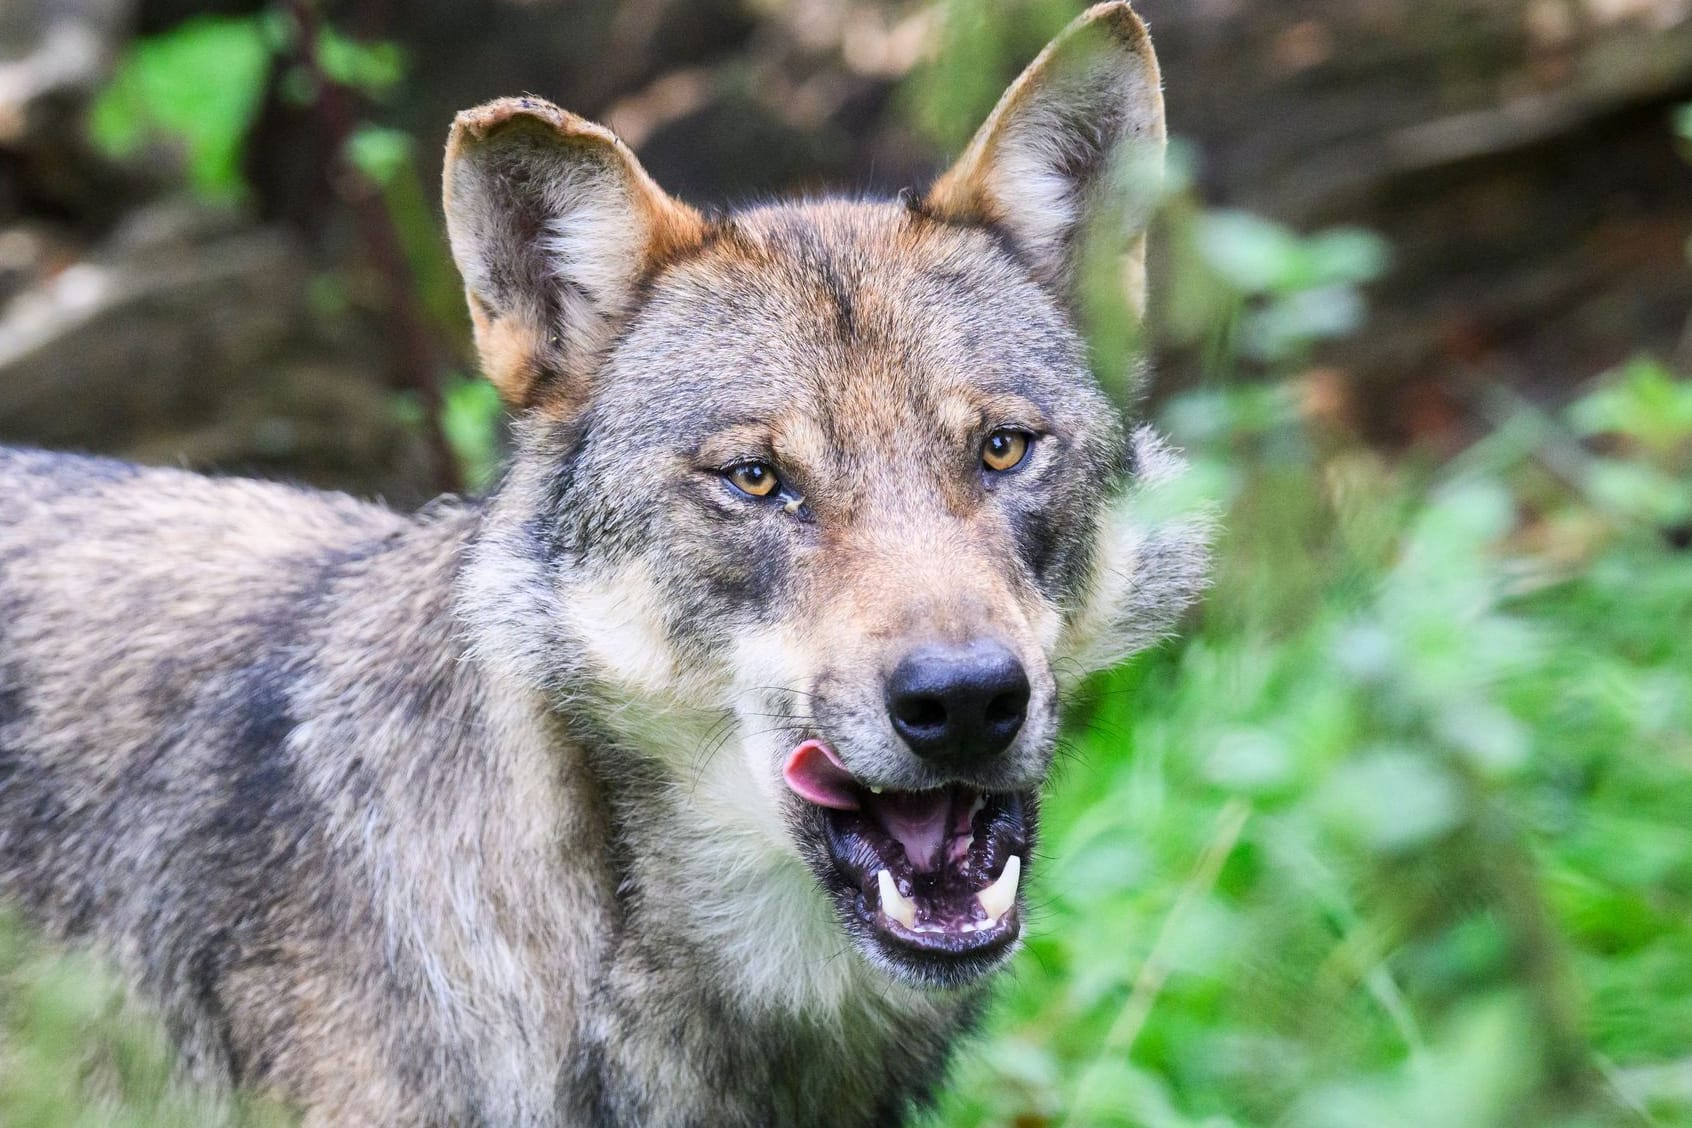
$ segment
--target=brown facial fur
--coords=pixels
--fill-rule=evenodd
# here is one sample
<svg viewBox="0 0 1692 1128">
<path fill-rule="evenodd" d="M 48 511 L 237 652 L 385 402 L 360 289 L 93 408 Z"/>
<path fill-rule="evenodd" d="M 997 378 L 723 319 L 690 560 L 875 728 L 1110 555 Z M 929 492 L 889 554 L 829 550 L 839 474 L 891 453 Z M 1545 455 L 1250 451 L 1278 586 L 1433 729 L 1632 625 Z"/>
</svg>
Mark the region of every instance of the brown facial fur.
<svg viewBox="0 0 1692 1128">
<path fill-rule="evenodd" d="M 1086 568 L 1085 538 L 1054 535 L 1053 528 L 1086 529 L 1117 471 L 1123 439 L 1117 421 L 1087 375 L 1083 348 L 1058 305 L 993 238 L 979 229 L 940 223 L 897 205 L 832 202 L 746 214 L 733 220 L 733 232 L 666 272 L 627 335 L 645 378 L 608 366 L 600 401 L 609 413 L 653 422 L 591 442 L 578 455 L 582 480 L 624 474 L 653 498 L 649 522 L 632 528 L 630 540 L 662 554 L 656 573 L 732 578 L 708 598 L 720 606 L 709 618 L 695 614 L 664 629 L 713 650 L 735 629 L 733 613 L 782 628 L 796 650 L 816 657 L 786 679 L 828 712 L 875 717 L 881 678 L 914 644 L 991 635 L 1009 644 L 1031 671 L 1039 712 L 1049 715 L 1055 698 L 1046 653 L 1058 630 L 1058 605 Z M 717 468 L 752 456 L 769 458 L 804 501 L 809 521 L 772 511 L 753 513 L 721 485 Z M 979 449 L 988 431 L 1009 423 L 1040 434 L 1027 465 L 993 482 L 982 471 Z M 840 744 L 848 762 L 884 755 L 889 783 L 907 767 L 895 750 L 871 751 L 896 739 L 878 721 Z M 675 339 L 685 318 L 696 324 L 685 353 L 666 356 L 658 342 Z M 1037 727 L 1031 727 L 1025 782 L 1045 768 Z M 719 548 L 734 544 L 742 567 L 724 575 Z M 755 358 L 745 356 L 745 340 L 766 342 Z"/>
</svg>

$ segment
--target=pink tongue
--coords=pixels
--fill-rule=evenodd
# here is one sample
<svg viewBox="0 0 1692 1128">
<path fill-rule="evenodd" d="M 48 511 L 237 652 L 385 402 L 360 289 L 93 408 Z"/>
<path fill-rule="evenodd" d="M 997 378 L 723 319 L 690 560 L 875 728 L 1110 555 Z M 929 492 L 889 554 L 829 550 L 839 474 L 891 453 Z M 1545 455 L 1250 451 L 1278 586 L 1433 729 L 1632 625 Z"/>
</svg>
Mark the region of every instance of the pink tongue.
<svg viewBox="0 0 1692 1128">
<path fill-rule="evenodd" d="M 913 867 L 920 872 L 928 872 L 936 866 L 941 843 L 945 838 L 950 820 L 951 796 L 946 790 L 908 793 L 890 793 L 879 797 L 876 812 L 889 833 L 901 843 Z"/>
<path fill-rule="evenodd" d="M 792 750 L 782 771 L 788 787 L 802 798 L 818 806 L 847 811 L 860 810 L 867 801 L 871 806 L 871 813 L 902 846 L 915 871 L 931 872 L 939 862 L 940 849 L 947 836 L 952 812 L 952 794 L 948 791 L 890 792 L 867 796 L 830 747 L 819 740 L 807 740 Z"/>
<path fill-rule="evenodd" d="M 783 775 L 790 789 L 803 798 L 816 805 L 841 810 L 857 810 L 860 806 L 855 781 L 831 749 L 818 740 L 806 740 L 788 756 Z"/>
</svg>

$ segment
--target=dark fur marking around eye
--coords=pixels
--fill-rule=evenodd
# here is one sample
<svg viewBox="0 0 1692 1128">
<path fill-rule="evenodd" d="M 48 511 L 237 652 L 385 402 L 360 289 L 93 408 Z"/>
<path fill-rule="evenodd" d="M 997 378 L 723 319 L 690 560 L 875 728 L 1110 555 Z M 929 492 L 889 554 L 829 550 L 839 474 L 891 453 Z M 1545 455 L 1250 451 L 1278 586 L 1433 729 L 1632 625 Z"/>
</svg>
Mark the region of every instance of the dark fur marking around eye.
<svg viewBox="0 0 1692 1128">
<path fill-rule="evenodd" d="M 1017 552 L 1028 568 L 1036 585 L 1048 599 L 1064 605 L 1080 594 L 1085 584 L 1085 566 L 1091 546 L 1082 533 L 1093 519 L 1089 488 L 1059 489 L 1037 500 L 1030 499 L 1008 513 Z"/>
<path fill-rule="evenodd" d="M 1029 566 L 1037 580 L 1044 581 L 1059 554 L 1058 533 L 1062 526 L 1057 515 L 1042 509 L 1029 508 L 1017 513 L 1013 519 L 1013 528 L 1019 553 Z"/>
<path fill-rule="evenodd" d="M 786 612 L 783 597 L 789 583 L 791 567 L 791 549 L 784 531 L 773 528 L 763 528 L 736 539 L 735 552 L 719 556 L 711 569 L 702 573 L 701 578 L 713 602 L 749 611 L 760 621 L 776 617 Z"/>
</svg>

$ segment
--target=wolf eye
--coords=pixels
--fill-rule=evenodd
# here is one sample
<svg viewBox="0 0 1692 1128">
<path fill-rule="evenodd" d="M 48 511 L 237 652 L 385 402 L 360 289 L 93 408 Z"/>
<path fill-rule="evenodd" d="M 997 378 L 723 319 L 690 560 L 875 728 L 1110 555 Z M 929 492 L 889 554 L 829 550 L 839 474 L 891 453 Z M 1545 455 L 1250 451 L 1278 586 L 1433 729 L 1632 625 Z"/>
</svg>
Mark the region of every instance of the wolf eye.
<svg viewBox="0 0 1692 1128">
<path fill-rule="evenodd" d="M 738 464 L 728 469 L 724 475 L 736 489 L 754 498 L 764 498 L 773 495 L 780 487 L 780 481 L 774 469 L 766 463 L 754 461 Z"/>
<path fill-rule="evenodd" d="M 982 462 L 987 469 L 994 472 L 1004 472 L 1012 469 L 1024 461 L 1031 446 L 1031 437 L 1025 432 L 1009 428 L 1000 428 L 990 433 L 982 447 Z"/>
</svg>

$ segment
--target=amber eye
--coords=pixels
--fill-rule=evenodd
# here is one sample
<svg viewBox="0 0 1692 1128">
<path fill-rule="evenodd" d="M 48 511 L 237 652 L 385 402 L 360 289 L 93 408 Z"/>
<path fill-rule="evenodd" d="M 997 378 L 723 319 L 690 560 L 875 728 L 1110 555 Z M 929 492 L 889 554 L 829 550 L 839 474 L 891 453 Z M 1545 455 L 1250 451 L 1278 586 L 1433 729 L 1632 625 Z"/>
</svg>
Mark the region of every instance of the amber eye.
<svg viewBox="0 0 1692 1128">
<path fill-rule="evenodd" d="M 1025 432 L 1007 428 L 994 430 L 987 438 L 982 448 L 982 460 L 988 471 L 1003 472 L 1013 469 L 1026 458 L 1030 445 L 1030 436 Z"/>
<path fill-rule="evenodd" d="M 748 495 L 757 498 L 769 497 L 779 489 L 780 481 L 774 469 L 766 463 L 754 461 L 738 464 L 728 469 L 726 476 L 733 486 Z"/>
</svg>

